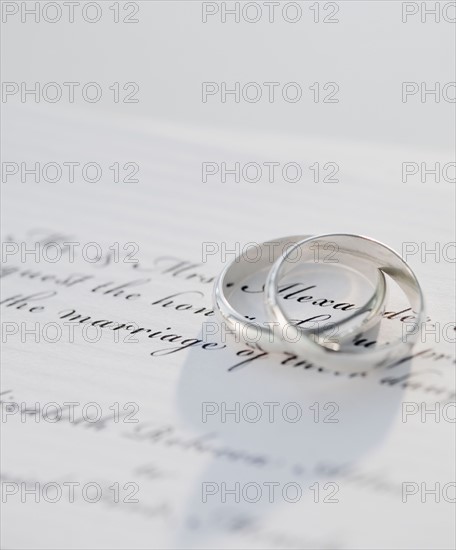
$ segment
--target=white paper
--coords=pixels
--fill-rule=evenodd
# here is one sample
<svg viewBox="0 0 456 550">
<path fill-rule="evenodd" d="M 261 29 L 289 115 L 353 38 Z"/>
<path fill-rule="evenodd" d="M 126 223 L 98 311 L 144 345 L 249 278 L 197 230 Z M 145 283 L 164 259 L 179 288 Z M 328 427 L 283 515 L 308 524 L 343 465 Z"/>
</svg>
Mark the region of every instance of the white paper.
<svg viewBox="0 0 456 550">
<path fill-rule="evenodd" d="M 115 26 L 108 8 L 100 25 L 23 25 L 18 18 L 4 28 L 8 49 L 5 81 L 101 81 L 108 96 L 112 82 L 140 81 L 140 105 L 24 102 L 13 96 L 2 106 L 3 162 L 19 173 L 2 177 L 2 460 L 2 543 L 5 548 L 32 549 L 288 548 L 305 549 L 446 549 L 455 548 L 455 511 L 454 188 L 448 181 L 403 181 L 403 162 L 453 163 L 451 103 L 401 102 L 403 80 L 447 82 L 453 54 L 443 52 L 452 32 L 442 17 L 442 25 L 401 22 L 401 2 L 339 2 L 341 25 L 313 25 L 307 3 L 302 24 L 292 25 L 201 23 L 201 2 L 140 2 L 141 25 Z M 293 234 L 358 233 L 382 241 L 403 255 L 421 282 L 429 318 L 422 339 L 401 363 L 355 375 L 284 354 L 267 354 L 203 332 L 211 322 L 213 281 L 243 247 Z M 335 80 L 341 83 L 341 104 L 245 104 L 201 102 L 201 81 L 301 81 L 308 97 L 311 83 Z M 263 177 L 258 183 L 202 176 L 203 164 L 296 163 L 303 164 L 303 180 L 297 183 Z M 363 300 L 372 290 L 365 282 L 356 293 L 314 273 L 305 280 L 316 299 Z M 382 326 L 390 337 L 402 337 L 409 305 L 393 291 Z M 339 183 L 315 182 L 311 165 L 337 161 Z M 49 162 L 65 168 L 75 161 L 75 180 L 46 181 L 42 171 Z M 245 315 L 261 315 L 253 296 L 243 293 L 235 300 Z M 91 162 L 102 169 L 100 181 L 89 181 L 94 171 L 81 172 Z M 306 304 L 307 316 L 335 311 Z M 54 262 L 58 248 L 44 247 L 56 240 L 66 251 Z M 24 171 L 39 163 L 40 181 Z M 66 242 L 74 245 L 75 259 L 71 263 Z M 129 175 L 139 182 L 114 181 L 119 169 L 121 181 Z M 90 262 L 99 249 L 103 259 Z M 53 423 L 54 411 L 63 417 Z"/>
<path fill-rule="evenodd" d="M 451 264 L 410 261 L 422 283 L 432 321 L 440 324 L 440 343 L 432 333 L 412 351 L 417 358 L 355 378 L 296 366 L 297 360 L 278 354 L 249 361 L 241 368 L 229 368 L 261 354 L 229 341 L 203 350 L 201 340 L 202 323 L 212 307 L 212 281 L 223 265 L 219 253 L 202 262 L 202 242 L 244 243 L 297 232 L 340 230 L 358 232 L 374 212 L 389 211 L 388 224 L 378 213 L 368 233 L 400 250 L 401 240 L 432 241 L 452 233 L 445 212 L 430 228 L 413 224 L 417 211 L 408 212 L 410 224 L 404 227 L 400 205 L 406 193 L 396 187 L 394 203 L 387 189 L 382 189 L 383 203 L 366 200 L 337 213 L 339 187 L 312 186 L 311 202 L 328 205 L 318 209 L 285 198 L 287 217 L 274 216 L 275 200 L 284 195 L 283 188 L 268 187 L 270 199 L 257 204 L 258 187 L 193 186 L 173 172 L 173 167 L 195 170 L 202 158 L 213 158 L 218 152 L 203 146 L 190 147 L 191 139 L 167 142 L 167 164 L 156 174 L 163 144 L 154 131 L 140 135 L 123 127 L 118 144 L 126 158 L 139 158 L 148 182 L 135 184 L 4 185 L 3 239 L 32 246 L 43 238 L 79 242 L 73 265 L 64 255 L 59 262 L 20 260 L 20 253 L 11 254 L 3 268 L 3 300 L 16 295 L 36 297 L 21 309 L 3 302 L 3 482 L 17 483 L 18 493 L 5 496 L 3 540 L 6 547 L 218 548 L 358 548 L 379 547 L 451 548 L 453 508 L 451 486 L 443 491 L 454 479 L 454 361 L 451 342 L 443 340 L 442 327 L 451 321 Z M 59 119 L 46 127 L 60 136 L 52 140 L 54 159 L 65 158 L 66 131 L 84 153 L 98 149 L 98 158 L 110 163 L 102 145 L 116 126 L 84 119 L 68 124 Z M 64 493 L 56 504 L 22 494 L 21 481 L 29 485 L 76 482 L 73 504 Z M 139 264 L 112 261 L 113 243 L 137 242 Z M 19 150 L 39 151 L 35 136 L 17 132 L 6 149 L 9 159 Z M 81 258 L 82 247 L 96 241 L 111 258 L 92 264 Z M 104 320 L 152 330 L 131 335 L 131 330 L 90 329 L 86 325 Z M 53 402 L 67 412 L 66 402 L 76 402 L 74 420 L 51 422 Z M 81 417 L 85 403 L 98 403 L 104 420 L 94 425 Z M 84 501 L 81 488 L 91 481 L 103 489 L 99 503 Z M 114 503 L 114 483 L 120 483 L 120 501 L 137 487 L 139 503 Z M 439 503 L 431 496 L 421 503 L 421 484 L 440 484 Z M 12 404 L 43 409 L 39 415 L 12 413 Z M 154 330 L 182 336 L 174 342 L 147 337 Z M 416 484 L 420 491 L 403 502 L 404 482 Z M 232 493 L 222 497 L 223 483 L 227 489 L 240 488 L 240 503 Z M 437 416 L 421 417 L 422 407 L 437 407 Z M 69 323 L 71 309 L 90 321 Z M 240 416 L 222 414 L 222 406 L 232 410 L 239 403 Z M 289 502 L 297 485 L 303 491 L 298 503 Z M 247 502 L 259 486 L 263 491 L 258 503 Z M 149 152 L 138 157 L 137 144 L 140 138 Z M 450 202 L 437 198 L 435 206 L 451 209 Z M 174 305 L 153 304 L 171 295 Z M 114 419 L 116 405 L 129 417 Z M 127 285 L 117 297 L 110 291 L 116 286 Z M 335 491 L 338 502 L 321 502 Z M 401 322 L 389 319 L 400 336 Z M 92 418 L 97 412 L 92 406 L 83 413 Z M 192 304 L 192 310 L 174 308 L 178 304 Z M 411 411 L 420 411 L 404 417 L 405 402 Z M 29 312 L 32 305 L 44 306 L 44 310 Z M 292 423 L 298 407 L 303 417 Z M 271 486 L 275 492 L 272 504 L 268 501 Z M 203 503 L 203 483 L 209 494 Z M 76 274 L 91 278 L 77 282 Z M 401 311 L 390 303 L 387 311 Z M 227 223 L 235 213 L 236 225 Z"/>
</svg>

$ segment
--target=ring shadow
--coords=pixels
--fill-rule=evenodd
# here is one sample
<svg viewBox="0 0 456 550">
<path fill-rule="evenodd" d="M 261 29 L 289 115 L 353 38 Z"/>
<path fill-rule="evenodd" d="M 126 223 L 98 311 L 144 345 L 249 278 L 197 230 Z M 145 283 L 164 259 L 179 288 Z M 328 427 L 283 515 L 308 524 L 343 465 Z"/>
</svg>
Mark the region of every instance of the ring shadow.
<svg viewBox="0 0 456 550">
<path fill-rule="evenodd" d="M 357 467 L 385 438 L 401 407 L 403 390 L 400 386 L 388 387 L 380 382 L 388 370 L 388 365 L 372 368 L 367 361 L 364 373 L 339 372 L 328 367 L 313 365 L 289 354 L 263 354 L 240 343 L 226 342 L 226 349 L 219 353 L 205 353 L 196 348 L 190 349 L 182 369 L 176 395 L 176 401 L 183 425 L 204 443 L 205 465 L 182 507 L 182 522 L 176 530 L 173 548 L 203 548 L 216 547 L 220 532 L 259 536 L 272 525 L 272 521 L 278 514 L 317 519 L 322 512 L 315 502 L 317 482 L 320 500 L 339 496 L 330 490 L 343 493 L 344 473 Z M 312 540 L 299 542 L 296 547 L 321 548 L 338 548 L 339 541 Z M 400 365 L 400 376 L 406 375 L 412 366 L 410 360 Z M 379 330 L 378 325 L 362 336 L 373 340 Z M 296 486 L 301 488 L 302 494 L 293 507 L 291 501 L 298 496 Z M 296 538 L 302 536 L 302 525 L 298 520 Z M 284 526 L 281 537 L 292 536 Z M 284 495 L 283 490 L 288 483 L 291 490 Z M 291 537 L 287 544 L 292 547 L 295 539 Z M 356 518 L 347 512 L 355 526 Z M 241 367 L 232 369 L 238 363 L 244 363 Z M 259 486 L 262 496 L 257 500 Z M 221 339 L 211 339 L 221 344 Z M 197 338 L 203 339 L 201 331 Z"/>
</svg>

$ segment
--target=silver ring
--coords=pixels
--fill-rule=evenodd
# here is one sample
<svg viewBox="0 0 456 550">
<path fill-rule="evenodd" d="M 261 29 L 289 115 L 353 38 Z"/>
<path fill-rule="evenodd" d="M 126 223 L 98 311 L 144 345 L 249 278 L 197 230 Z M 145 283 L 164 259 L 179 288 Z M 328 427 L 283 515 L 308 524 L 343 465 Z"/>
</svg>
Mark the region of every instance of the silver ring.
<svg viewBox="0 0 456 550">
<path fill-rule="evenodd" d="M 415 275 L 405 261 L 389 247 L 375 240 L 357 235 L 345 234 L 329 234 L 321 236 L 306 238 L 291 247 L 280 257 L 276 261 L 269 272 L 265 288 L 266 308 L 271 317 L 278 322 L 280 327 L 288 326 L 291 333 L 299 337 L 295 343 L 293 336 L 281 343 L 287 350 L 300 355 L 304 354 L 323 364 L 354 368 L 366 367 L 366 361 L 373 366 L 379 366 L 404 356 L 409 352 L 418 338 L 424 317 L 424 300 L 421 288 Z M 322 346 L 298 326 L 290 326 L 290 321 L 279 303 L 277 292 L 279 281 L 296 265 L 289 262 L 291 253 L 300 248 L 303 254 L 300 259 L 310 261 L 313 256 L 310 247 L 317 243 L 322 244 L 330 243 L 337 246 L 338 252 L 342 253 L 343 257 L 347 254 L 360 260 L 369 261 L 372 265 L 381 270 L 392 278 L 406 295 L 417 318 L 405 336 L 391 343 L 372 348 L 357 348 L 355 352 L 351 351 L 337 350 Z"/>
<path fill-rule="evenodd" d="M 308 241 L 309 236 L 293 236 L 262 243 L 249 248 L 241 254 L 223 270 L 215 283 L 213 298 L 215 311 L 222 322 L 226 323 L 226 332 L 232 334 L 237 342 L 242 341 L 248 344 L 253 344 L 264 351 L 279 352 L 288 350 L 291 346 L 286 346 L 283 334 L 277 335 L 277 327 L 272 323 L 261 324 L 246 318 L 231 305 L 230 298 L 235 289 L 235 285 L 250 275 L 263 269 L 269 269 L 278 260 L 282 263 L 299 244 Z M 358 256 L 347 254 L 341 263 L 345 266 L 353 267 L 359 272 L 365 275 L 370 282 L 374 284 L 374 292 L 367 302 L 355 312 L 338 323 L 338 326 L 344 325 L 355 318 L 363 314 L 368 314 L 358 327 L 353 327 L 340 334 L 341 341 L 355 333 L 360 333 L 360 326 L 365 330 L 378 323 L 382 316 L 387 293 L 386 281 L 383 272 L 377 268 L 370 262 L 360 261 Z M 316 346 L 326 349 L 334 349 L 334 344 L 330 341 L 326 342 L 321 334 L 312 329 L 301 329 L 300 332 L 307 334 L 317 342 Z M 270 288 L 277 288 L 276 282 L 277 274 L 274 280 L 269 282 Z M 254 248 L 257 252 L 254 261 L 250 252 Z M 298 349 L 292 344 L 293 353 Z M 307 339 L 303 348 L 307 348 Z M 282 315 L 282 320 L 287 319 Z M 285 322 L 288 326 L 290 321 Z M 271 304 L 275 304 L 273 299 Z"/>
</svg>

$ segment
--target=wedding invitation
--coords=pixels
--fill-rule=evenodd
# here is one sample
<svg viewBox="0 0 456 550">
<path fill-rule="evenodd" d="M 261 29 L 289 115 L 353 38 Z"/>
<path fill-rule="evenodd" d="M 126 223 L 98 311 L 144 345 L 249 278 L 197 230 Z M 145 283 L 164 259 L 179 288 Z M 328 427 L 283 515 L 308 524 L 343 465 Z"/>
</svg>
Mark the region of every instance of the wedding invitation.
<svg viewBox="0 0 456 550">
<path fill-rule="evenodd" d="M 158 122 L 140 125 L 72 111 L 56 116 L 49 108 L 6 108 L 4 124 L 10 135 L 3 148 L 2 212 L 2 543 L 8 548 L 293 548 L 303 549 L 454 548 L 455 457 L 454 254 L 451 218 L 453 190 L 442 182 L 429 194 L 428 184 L 401 184 L 401 163 L 407 152 L 359 145 L 359 157 L 340 142 L 288 137 L 279 149 L 264 136 L 248 135 L 234 147 L 228 135 L 190 126 L 177 127 Z M 427 317 L 420 340 L 408 357 L 374 369 L 367 358 L 363 372 L 342 371 L 291 353 L 268 353 L 224 335 L 212 304 L 213 283 L 223 267 L 251 244 L 289 235 L 337 232 L 364 233 L 395 248 L 417 273 L 426 299 Z M 299 277 L 280 293 L 286 305 L 302 320 L 343 318 L 347 305 L 360 306 L 373 290 L 365 281 L 356 292 L 340 278 L 303 268 Z M 275 161 L 283 164 L 302 155 L 320 162 L 330 158 L 340 158 L 341 182 L 248 182 L 202 176 L 227 164 Z M 414 315 L 404 298 L 390 295 L 382 323 L 391 338 L 402 338 L 406 322 Z M 237 283 L 236 307 L 246 316 L 261 318 L 262 281 L 252 280 Z M 369 348 L 376 332 L 355 337 L 349 346 Z M 367 165 L 377 165 L 370 182 L 361 179 Z M 313 297 L 300 304 L 295 298 L 304 295 Z"/>
</svg>

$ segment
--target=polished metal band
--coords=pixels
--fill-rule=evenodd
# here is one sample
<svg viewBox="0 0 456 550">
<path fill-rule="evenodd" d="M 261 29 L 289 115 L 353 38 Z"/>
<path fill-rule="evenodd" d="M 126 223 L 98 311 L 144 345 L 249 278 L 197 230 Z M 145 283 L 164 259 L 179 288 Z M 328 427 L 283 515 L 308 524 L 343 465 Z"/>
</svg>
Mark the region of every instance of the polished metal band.
<svg viewBox="0 0 456 550">
<path fill-rule="evenodd" d="M 286 333 L 292 336 L 282 341 L 282 347 L 298 355 L 304 355 L 315 361 L 320 361 L 322 365 L 335 365 L 353 370 L 357 370 L 370 366 L 381 366 L 392 362 L 406 355 L 418 338 L 424 318 L 424 299 L 419 283 L 414 273 L 403 259 L 389 247 L 375 240 L 357 235 L 345 234 L 330 234 L 304 239 L 289 248 L 272 266 L 267 279 L 265 289 L 266 307 L 271 319 L 278 322 L 280 328 L 288 327 Z M 368 348 L 357 348 L 349 351 L 322 346 L 306 331 L 297 326 L 290 326 L 290 321 L 279 302 L 277 291 L 279 281 L 297 265 L 289 261 L 291 254 L 298 249 L 302 251 L 301 260 L 309 263 L 314 257 L 315 245 L 322 246 L 328 243 L 337 247 L 337 256 L 340 261 L 347 257 L 355 258 L 360 261 L 367 261 L 376 268 L 381 270 L 392 278 L 402 290 L 408 299 L 416 317 L 415 321 L 409 325 L 401 337 L 391 343 Z"/>
<path fill-rule="evenodd" d="M 309 236 L 293 236 L 265 242 L 247 249 L 222 271 L 214 286 L 214 307 L 222 322 L 226 324 L 224 332 L 232 334 L 237 342 L 242 341 L 255 345 L 265 351 L 278 352 L 292 349 L 295 354 L 298 350 L 306 352 L 306 345 L 296 347 L 295 343 L 287 342 L 283 332 L 273 323 L 262 324 L 248 319 L 231 305 L 230 299 L 238 284 L 248 276 L 265 269 L 270 270 L 273 263 L 290 257 L 290 251 L 294 250 L 299 243 L 306 242 Z M 356 311 L 337 323 L 339 339 L 342 342 L 355 333 L 359 333 L 361 329 L 366 330 L 378 322 L 382 315 L 387 293 L 386 282 L 383 273 L 371 262 L 359 258 L 358 254 L 346 253 L 340 259 L 340 264 L 354 269 L 364 275 L 373 286 L 373 293 L 367 302 Z M 339 349 L 339 345 L 325 339 L 324 332 L 300 328 L 299 332 L 307 335 L 306 340 L 300 339 L 306 344 L 309 337 L 320 349 Z M 357 327 L 346 328 L 349 322 L 362 315 L 366 315 Z M 276 288 L 276 280 L 269 280 L 269 289 Z M 282 315 L 283 325 L 291 323 Z M 276 310 L 274 298 L 271 302 L 275 312 Z"/>
</svg>

